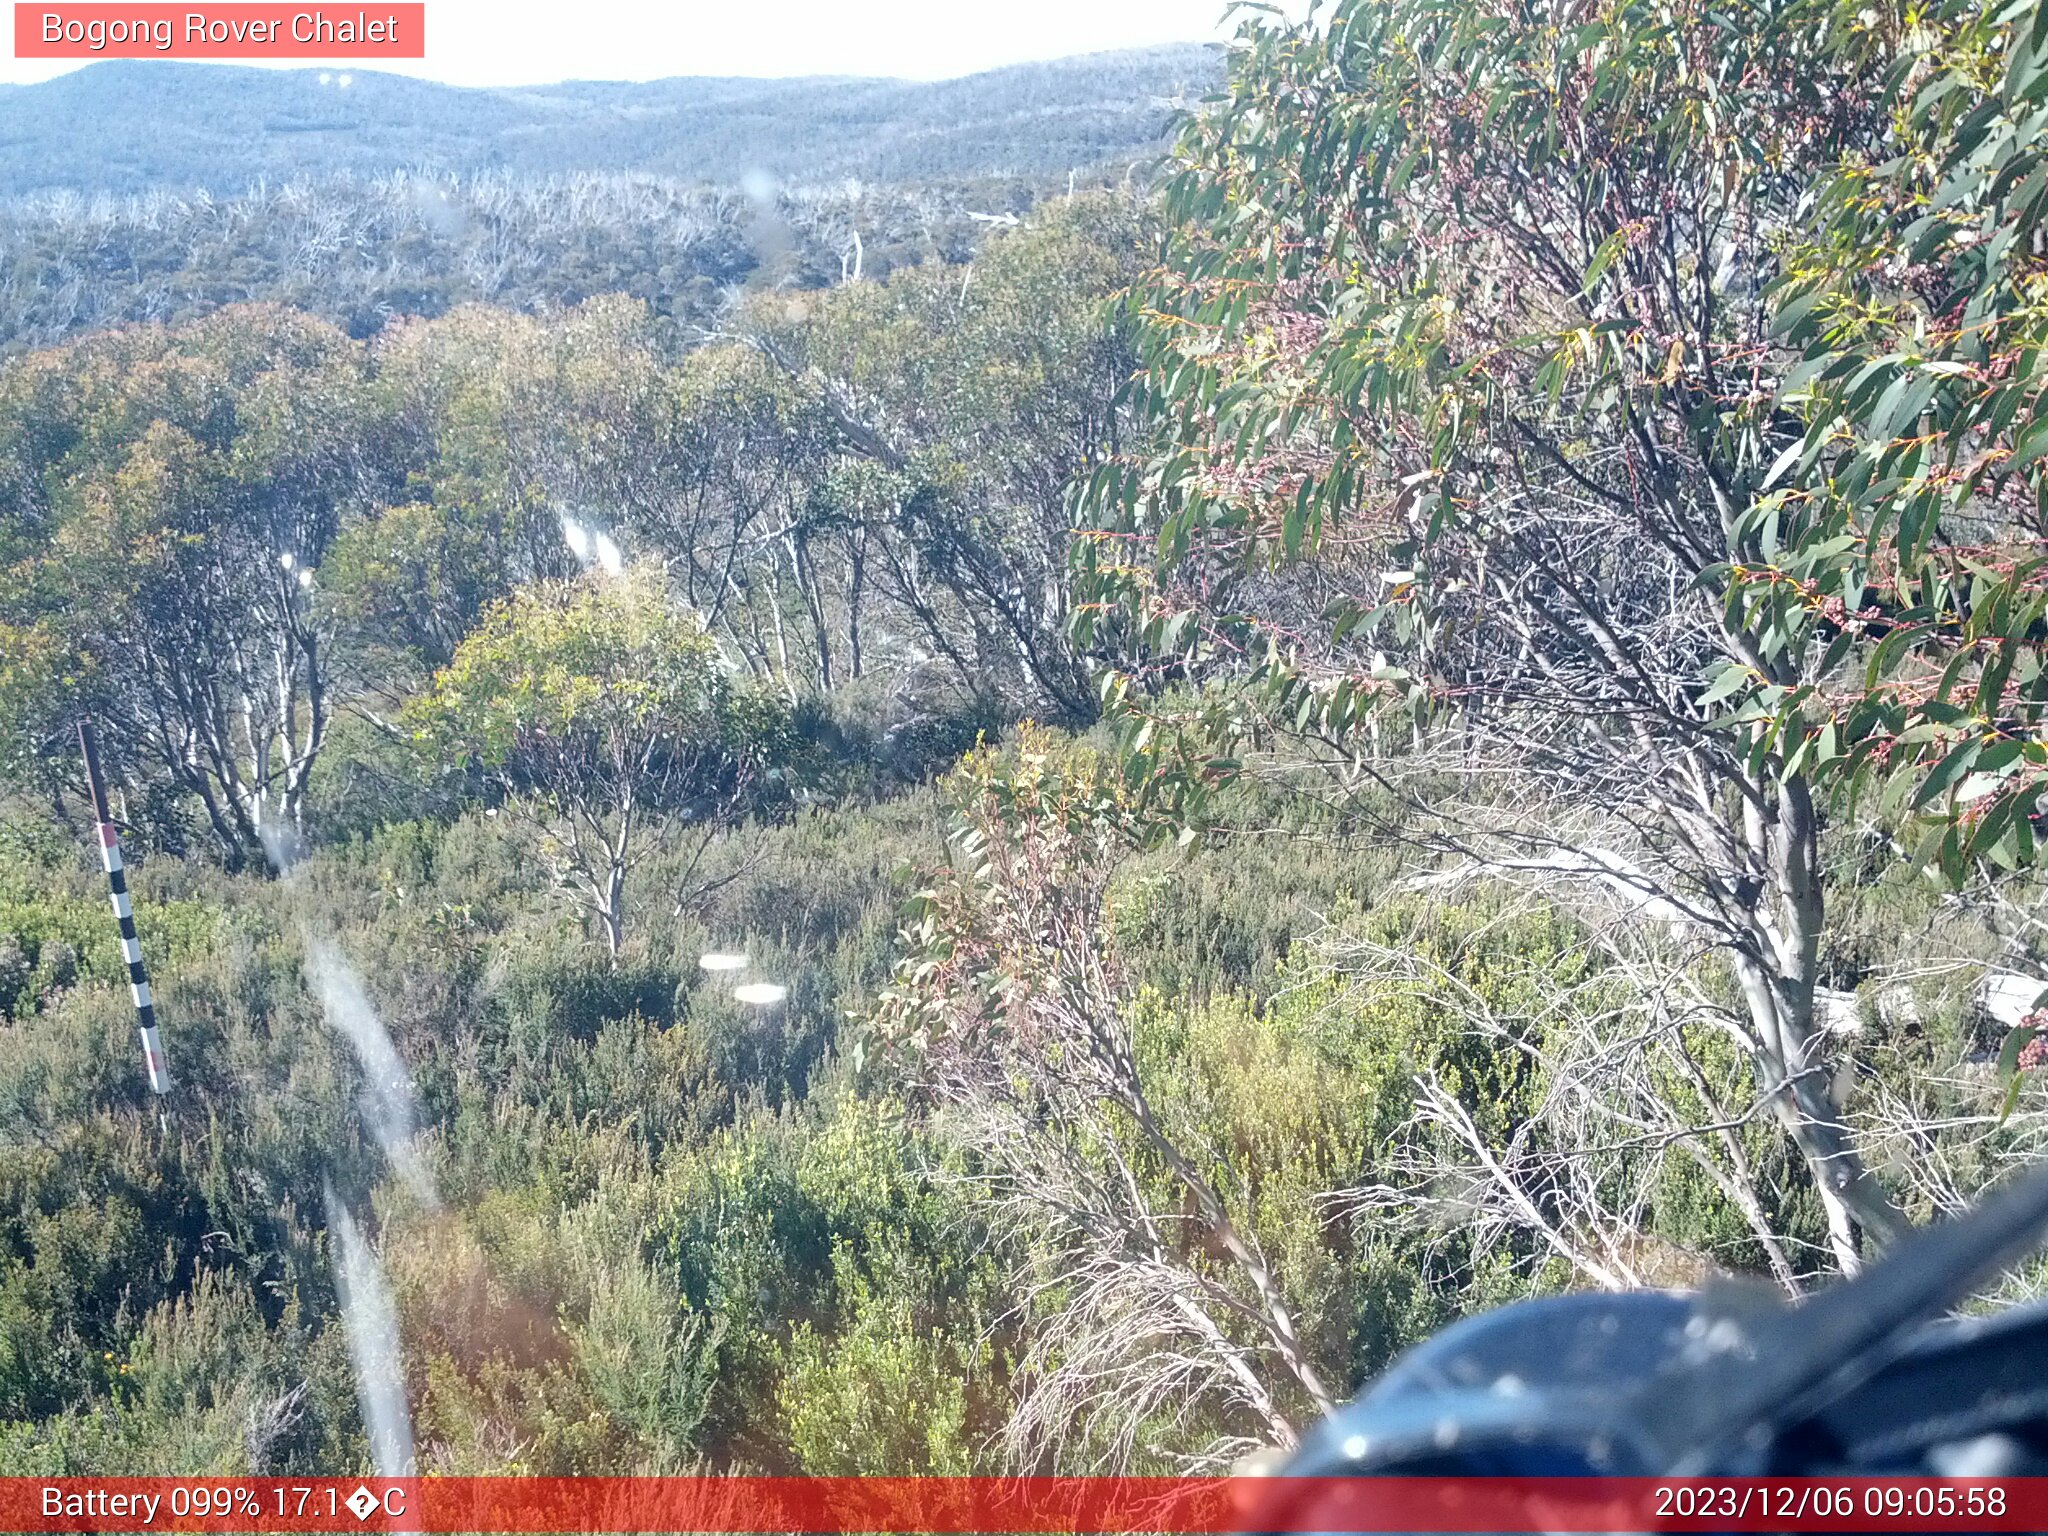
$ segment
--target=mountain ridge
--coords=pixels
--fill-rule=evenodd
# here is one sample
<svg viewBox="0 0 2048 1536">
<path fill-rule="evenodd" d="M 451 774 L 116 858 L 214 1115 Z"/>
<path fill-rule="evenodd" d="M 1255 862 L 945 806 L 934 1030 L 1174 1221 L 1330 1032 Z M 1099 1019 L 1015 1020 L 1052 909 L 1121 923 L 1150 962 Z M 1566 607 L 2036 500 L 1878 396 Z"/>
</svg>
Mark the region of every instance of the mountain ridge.
<svg viewBox="0 0 2048 1536">
<path fill-rule="evenodd" d="M 1053 174 L 1089 169 L 1156 151 L 1177 107 L 1198 100 L 1222 78 L 1222 49 L 1189 44 L 1076 56 L 937 81 L 848 76 L 765 78 L 678 75 L 654 81 L 570 81 L 520 88 L 455 86 L 368 70 L 278 70 L 173 61 L 107 60 L 37 84 L 0 86 L 0 196 L 62 190 L 125 193 L 156 189 L 237 192 L 261 180 L 406 170 L 554 175 L 591 171 L 641 171 L 728 184 L 753 171 L 797 182 L 854 176 L 879 181 Z"/>
</svg>

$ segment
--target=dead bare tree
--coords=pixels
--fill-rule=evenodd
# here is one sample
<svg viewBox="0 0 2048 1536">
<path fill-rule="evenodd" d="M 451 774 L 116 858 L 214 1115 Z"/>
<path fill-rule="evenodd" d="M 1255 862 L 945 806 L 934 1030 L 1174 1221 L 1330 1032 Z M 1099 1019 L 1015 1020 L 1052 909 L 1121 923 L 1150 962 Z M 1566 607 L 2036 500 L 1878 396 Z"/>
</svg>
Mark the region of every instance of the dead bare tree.
<svg viewBox="0 0 2048 1536">
<path fill-rule="evenodd" d="M 1583 909 L 1575 967 L 1504 944 L 1488 961 L 1518 1003 L 1505 1009 L 1419 942 L 1378 942 L 1337 927 L 1319 937 L 1314 978 L 1339 980 L 1338 1001 L 1410 999 L 1500 1056 L 1525 1060 L 1536 1098 L 1525 1114 L 1503 1130 L 1488 1131 L 1433 1066 L 1417 1076 L 1413 1113 L 1373 1184 L 1332 1195 L 1332 1206 L 1430 1230 L 1454 1229 L 1484 1249 L 1512 1239 L 1523 1251 L 1564 1260 L 1578 1279 L 1609 1290 L 1696 1279 L 1715 1256 L 1681 1251 L 1645 1236 L 1657 1188 L 1675 1157 L 1693 1163 L 1743 1221 L 1779 1285 L 1794 1296 L 1804 1289 L 1804 1256 L 1772 1218 L 1773 1192 L 1761 1183 L 1746 1132 L 1767 1115 L 1767 1099 L 1733 1064 L 1744 1060 L 1745 1023 L 1717 997 L 1712 958 L 1634 911 L 1609 907 Z M 1508 916 L 1551 904 L 1550 894 L 1532 893 L 1507 909 Z"/>
<path fill-rule="evenodd" d="M 1190 1467 L 1214 1467 L 1259 1444 L 1294 1444 L 1302 1413 L 1326 1411 L 1334 1401 L 1303 1341 L 1274 1266 L 1240 1216 L 1245 1191 L 1219 1187 L 1204 1169 L 1233 1166 L 1227 1150 L 1189 1144 L 1155 1107 L 1133 1042 L 1127 991 L 1105 936 L 1102 903 L 1115 842 L 1107 786 L 1080 760 L 1053 762 L 1040 735 L 1027 733 L 1018 769 L 999 784 L 989 756 L 974 759 L 981 777 L 956 838 L 957 864 L 926 899 L 879 1017 L 885 1033 L 903 1052 L 934 1125 L 968 1154 L 969 1176 L 1001 1229 L 1027 1239 L 1023 1284 L 1033 1322 L 1016 1410 L 1007 1428 L 1011 1452 L 1026 1465 L 1078 1441 L 1093 1448 L 1097 1464 L 1125 1465 L 1159 1423 L 1221 1425 L 1206 1446 L 1185 1457 Z"/>
</svg>

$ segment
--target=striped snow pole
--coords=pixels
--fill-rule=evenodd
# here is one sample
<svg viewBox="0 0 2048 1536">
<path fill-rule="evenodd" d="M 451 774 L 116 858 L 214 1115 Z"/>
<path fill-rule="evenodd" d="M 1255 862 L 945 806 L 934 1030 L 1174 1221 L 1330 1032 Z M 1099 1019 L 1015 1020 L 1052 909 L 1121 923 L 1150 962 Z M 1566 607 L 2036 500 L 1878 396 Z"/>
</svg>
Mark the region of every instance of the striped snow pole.
<svg viewBox="0 0 2048 1536">
<path fill-rule="evenodd" d="M 102 860 L 110 882 L 112 906 L 117 920 L 138 1018 L 145 1065 L 152 1091 L 160 1095 L 167 1093 L 171 1084 L 156 1024 L 152 997 L 141 954 L 126 882 L 118 832 L 110 815 L 94 737 L 89 723 L 81 720 L 78 729 L 95 816 Z"/>
</svg>

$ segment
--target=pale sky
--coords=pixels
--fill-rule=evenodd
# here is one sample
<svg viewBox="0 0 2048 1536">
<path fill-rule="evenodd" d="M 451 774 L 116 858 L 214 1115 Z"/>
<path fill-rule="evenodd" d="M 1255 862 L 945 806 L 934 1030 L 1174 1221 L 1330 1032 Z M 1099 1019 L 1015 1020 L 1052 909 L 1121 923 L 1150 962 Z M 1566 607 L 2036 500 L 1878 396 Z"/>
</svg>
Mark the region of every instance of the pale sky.
<svg viewBox="0 0 2048 1536">
<path fill-rule="evenodd" d="M 1160 43 L 1221 40 L 1234 30 L 1221 22 L 1227 0 L 754 0 L 427 0 L 427 56 L 424 61 L 362 61 L 362 68 L 418 75 L 460 85 L 528 85 L 569 79 L 645 80 L 682 75 L 880 75 L 936 80 L 1018 62 Z M 0 80 L 27 83 L 80 67 L 71 60 L 15 60 L 9 54 Z M 377 13 L 374 0 L 346 5 L 330 0 L 328 14 Z M 297 60 L 279 67 L 318 67 L 321 61 Z M 125 13 L 118 3 L 103 6 L 109 18 Z"/>
</svg>

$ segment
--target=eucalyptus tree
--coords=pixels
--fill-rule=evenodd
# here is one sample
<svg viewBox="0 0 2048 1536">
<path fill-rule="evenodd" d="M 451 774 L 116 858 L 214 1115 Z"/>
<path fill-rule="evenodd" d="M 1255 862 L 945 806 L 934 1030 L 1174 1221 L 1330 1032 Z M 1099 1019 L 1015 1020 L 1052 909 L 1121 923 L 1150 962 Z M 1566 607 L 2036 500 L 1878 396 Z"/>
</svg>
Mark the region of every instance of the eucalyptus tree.
<svg viewBox="0 0 2048 1536">
<path fill-rule="evenodd" d="M 2039 363 L 2048 323 L 2039 295 L 2048 264 L 2042 214 L 2048 209 L 2048 7 L 1942 5 L 1872 21 L 1862 47 L 1891 50 L 1885 99 L 1898 122 L 1889 156 L 1849 158 L 1815 187 L 1811 216 L 1784 241 L 1772 328 L 1793 362 L 1767 376 L 1779 407 L 1804 430 L 1773 461 L 1744 531 L 1763 553 L 1728 584 L 1733 621 L 1762 633 L 1772 654 L 1818 652 L 1826 658 L 1809 683 L 1790 687 L 1767 669 L 1730 665 L 1715 685 L 1755 745 L 1784 750 L 1923 819 L 1917 856 L 1960 879 L 1977 860 L 2009 869 L 2040 857 L 2040 797 L 2048 782 L 2048 626 L 2048 404 Z"/>
<path fill-rule="evenodd" d="M 671 382 L 678 437 L 688 469 L 658 511 L 651 509 L 643 525 L 670 562 L 687 596 L 763 676 L 828 691 L 838 678 L 837 616 L 844 611 L 858 657 L 859 556 L 833 549 L 831 520 L 820 517 L 817 495 L 831 460 L 824 412 L 756 349 L 721 342 L 699 348 L 681 360 Z"/>
<path fill-rule="evenodd" d="M 1549 0 L 1503 12 L 1454 0 L 1345 0 L 1312 25 L 1252 24 L 1226 99 L 1187 126 L 1168 182 L 1168 259 L 1133 295 L 1151 437 L 1093 478 L 1084 506 L 1082 640 L 1130 647 L 1138 659 L 1119 687 L 1157 791 L 1191 811 L 1247 741 L 1295 739 L 1350 776 L 1377 775 L 1405 792 L 1432 828 L 1429 846 L 1504 876 L 1617 893 L 1679 938 L 1725 958 L 1735 995 L 1694 1015 L 1740 1047 L 1757 1099 L 1796 1145 L 1827 1209 L 1834 1259 L 1846 1269 L 1904 1222 L 1851 1132 L 1836 1057 L 1846 1047 L 1817 1009 L 1826 908 L 1820 859 L 1824 798 L 1797 740 L 1729 726 L 1730 673 L 1796 691 L 1831 663 L 1819 647 L 1782 645 L 1744 592 L 1778 549 L 1773 468 L 1804 439 L 1779 390 L 1800 357 L 1773 329 L 1775 278 L 1835 170 L 1892 154 L 1894 60 L 1909 23 L 1902 10 L 1794 0 L 1661 4 Z M 1153 705 L 1160 683 L 1249 678 L 1184 712 Z"/>
<path fill-rule="evenodd" d="M 785 751 L 786 718 L 773 694 L 735 682 L 700 619 L 673 600 L 658 566 L 640 565 L 614 578 L 599 571 L 576 581 L 531 583 L 492 607 L 407 710 L 404 719 L 428 771 L 471 770 L 488 779 L 506 809 L 537 832 L 559 888 L 575 908 L 596 920 L 613 955 L 624 942 L 626 879 L 638 860 L 689 827 L 705 834 L 743 813 Z"/>
<path fill-rule="evenodd" d="M 745 338 L 779 366 L 825 418 L 836 463 L 814 508 L 848 557 L 849 591 L 892 616 L 900 656 L 1010 710 L 1081 722 L 1096 712 L 1086 664 L 1071 639 L 1068 485 L 1119 447 L 1121 389 L 1133 360 L 1120 323 L 1103 318 L 1106 301 L 1139 270 L 1140 216 L 1124 201 L 1104 196 L 1068 200 L 1039 209 L 1021 228 L 996 236 L 963 268 L 930 262 L 794 303 L 781 295 L 762 300 L 745 319 Z"/>
<path fill-rule="evenodd" d="M 12 442 L 7 542 L 17 548 L 3 614 L 13 651 L 44 683 L 31 712 L 8 720 L 19 750 L 33 750 L 54 718 L 89 710 L 103 718 L 110 757 L 139 804 L 161 803 L 165 787 L 197 809 L 221 854 L 235 864 L 253 855 L 271 828 L 297 828 L 335 704 L 332 624 L 319 587 L 319 568 L 348 515 L 386 492 L 390 466 L 361 348 L 327 323 L 272 307 L 241 307 L 176 330 L 142 327 L 11 364 L 7 393 L 28 415 Z M 177 814 L 166 804 L 154 831 L 174 839 Z"/>
</svg>

